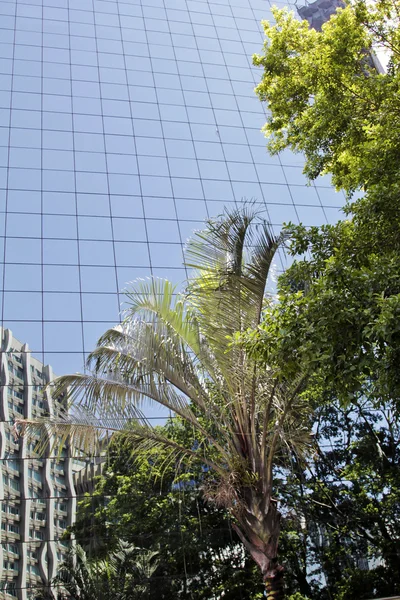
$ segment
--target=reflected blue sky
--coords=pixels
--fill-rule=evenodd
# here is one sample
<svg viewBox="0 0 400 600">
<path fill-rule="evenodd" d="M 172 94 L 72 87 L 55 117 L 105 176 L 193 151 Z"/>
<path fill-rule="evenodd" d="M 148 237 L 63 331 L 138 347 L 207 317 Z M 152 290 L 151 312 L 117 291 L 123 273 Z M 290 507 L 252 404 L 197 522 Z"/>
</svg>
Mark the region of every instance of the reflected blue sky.
<svg viewBox="0 0 400 600">
<path fill-rule="evenodd" d="M 127 282 L 153 274 L 179 283 L 185 280 L 181 249 L 193 230 L 201 228 L 202 222 L 245 198 L 256 202 L 276 231 L 287 221 L 316 225 L 336 222 L 345 198 L 333 190 L 327 177 L 308 187 L 303 176 L 301 158 L 286 150 L 279 158 L 268 156 L 261 130 L 267 112 L 252 92 L 262 73 L 251 65 L 251 55 L 262 50 L 261 18 L 272 18 L 267 0 L 136 0 L 129 2 L 102 0 L 20 0 L 0 2 L 0 197 L 1 321 L 45 363 L 50 363 L 56 373 L 79 371 L 99 335 L 119 320 L 121 293 Z M 285 267 L 282 256 L 277 268 Z"/>
</svg>

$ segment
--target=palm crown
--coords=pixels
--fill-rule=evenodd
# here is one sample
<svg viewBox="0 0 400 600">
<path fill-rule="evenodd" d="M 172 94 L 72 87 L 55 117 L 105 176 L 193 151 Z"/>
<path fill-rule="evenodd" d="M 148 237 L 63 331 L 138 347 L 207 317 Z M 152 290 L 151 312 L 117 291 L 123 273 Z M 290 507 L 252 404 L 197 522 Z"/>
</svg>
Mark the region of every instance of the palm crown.
<svg viewBox="0 0 400 600">
<path fill-rule="evenodd" d="M 186 250 L 186 264 L 191 273 L 186 291 L 177 294 L 169 281 L 154 279 L 137 282 L 127 293 L 128 308 L 123 322 L 103 335 L 88 359 L 88 373 L 64 376 L 55 381 L 54 394 L 68 392 L 72 407 L 70 415 L 56 420 L 24 423 L 24 428 L 42 428 L 56 441 L 69 439 L 70 447 L 94 451 L 106 432 L 131 436 L 135 449 L 162 447 L 181 459 L 200 462 L 212 472 L 212 485 L 203 492 L 225 506 L 234 518 L 237 533 L 261 569 L 271 599 L 282 597 L 282 569 L 277 562 L 277 549 L 280 526 L 280 516 L 273 495 L 273 466 L 282 463 L 284 453 L 296 450 L 302 452 L 309 442 L 310 410 L 301 394 L 302 381 L 282 382 L 277 379 L 271 369 L 261 364 L 238 343 L 233 342 L 235 334 L 258 327 L 267 301 L 266 286 L 273 259 L 283 237 L 273 237 L 268 225 L 246 206 L 212 221 L 189 241 Z M 165 407 L 191 425 L 201 443 L 186 448 L 163 435 L 149 423 L 143 411 L 149 401 Z"/>
</svg>

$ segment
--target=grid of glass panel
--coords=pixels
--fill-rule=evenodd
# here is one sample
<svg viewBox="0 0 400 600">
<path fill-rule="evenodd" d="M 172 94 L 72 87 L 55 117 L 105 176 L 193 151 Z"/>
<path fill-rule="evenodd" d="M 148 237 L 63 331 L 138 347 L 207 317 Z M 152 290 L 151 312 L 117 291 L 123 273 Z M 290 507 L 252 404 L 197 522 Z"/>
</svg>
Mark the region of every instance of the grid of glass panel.
<svg viewBox="0 0 400 600">
<path fill-rule="evenodd" d="M 253 199 L 277 230 L 288 220 L 312 225 L 336 221 L 344 199 L 324 179 L 306 187 L 300 159 L 287 152 L 276 158 L 267 154 L 261 129 L 267 114 L 253 92 L 262 72 L 252 66 L 251 56 L 262 49 L 261 19 L 271 18 L 269 0 L 1 0 L 0 5 L 0 291 L 1 327 L 10 329 L 16 338 L 27 343 L 42 364 L 50 364 L 57 374 L 82 370 L 85 356 L 104 330 L 118 322 L 123 290 L 129 281 L 152 274 L 178 283 L 184 281 L 182 247 L 193 230 L 202 227 L 205 218 L 220 214 L 225 206 Z M 2 577 L 0 593 L 26 598 L 26 588 L 15 581 L 16 545 L 2 535 L 2 550 L 8 582 Z"/>
<path fill-rule="evenodd" d="M 266 111 L 252 92 L 262 73 L 252 66 L 251 55 L 261 50 L 263 38 L 259 20 L 272 17 L 268 0 L 2 0 L 0 7 L 0 203 L 1 321 L 18 339 L 25 340 L 44 364 L 51 364 L 56 374 L 81 370 L 85 354 L 92 349 L 99 334 L 119 320 L 121 290 L 132 280 L 152 274 L 180 282 L 186 277 L 182 265 L 182 243 L 207 217 L 219 214 L 226 205 L 248 198 L 260 203 L 274 227 L 290 221 L 312 225 L 336 221 L 343 199 L 322 178 L 316 186 L 306 187 L 300 160 L 288 152 L 279 157 L 269 157 L 261 131 Z"/>
</svg>

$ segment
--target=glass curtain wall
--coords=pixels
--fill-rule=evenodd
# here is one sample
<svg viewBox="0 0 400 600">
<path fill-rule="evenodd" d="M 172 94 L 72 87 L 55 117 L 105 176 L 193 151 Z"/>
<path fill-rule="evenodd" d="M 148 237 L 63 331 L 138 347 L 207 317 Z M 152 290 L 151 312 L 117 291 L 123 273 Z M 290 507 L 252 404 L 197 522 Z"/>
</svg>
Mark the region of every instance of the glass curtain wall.
<svg viewBox="0 0 400 600">
<path fill-rule="evenodd" d="M 129 281 L 151 275 L 165 277 L 179 284 L 185 280 L 182 249 L 191 232 L 202 227 L 204 220 L 245 199 L 254 201 L 277 231 L 285 221 L 313 225 L 336 222 L 345 199 L 323 178 L 308 187 L 303 176 L 301 160 L 287 151 L 279 157 L 268 156 L 261 131 L 267 112 L 253 93 L 262 73 L 252 66 L 252 54 L 262 49 L 261 19 L 272 19 L 268 0 L 0 0 L 0 330 L 27 344 L 40 365 L 50 365 L 56 374 L 79 371 L 100 334 L 118 322 L 124 289 Z M 31 526 L 25 524 L 26 535 L 13 539 L 2 529 L 0 595 L 25 600 L 29 594 L 25 568 L 18 573 L 14 565 L 26 565 L 27 555 L 20 546 L 29 543 Z M 3 410 L 2 462 L 7 463 L 6 418 Z M 1 499 L 7 511 L 15 505 L 14 496 Z M 5 403 L 10 385 L 6 376 L 1 381 Z M 44 548 L 40 558 L 44 571 L 50 560 Z M 42 496 L 48 499 L 50 492 L 43 487 Z M 33 579 L 44 574 L 31 570 Z M 37 568 L 31 556 L 30 569 Z"/>
<path fill-rule="evenodd" d="M 28 343 L 34 354 L 57 373 L 81 370 L 85 354 L 92 349 L 99 334 L 118 321 L 122 290 L 130 280 L 152 274 L 180 282 L 186 277 L 182 264 L 182 245 L 194 229 L 201 227 L 205 218 L 219 214 L 225 207 L 246 198 L 257 201 L 274 227 L 290 221 L 312 225 L 336 221 L 343 198 L 324 179 L 307 188 L 300 159 L 288 152 L 279 157 L 269 157 L 261 131 L 266 111 L 252 92 L 262 73 L 252 66 L 252 54 L 261 50 L 263 38 L 260 20 L 272 18 L 268 0 L 110 0 L 2 0 L 0 7 L 0 198 L 1 326 Z"/>
</svg>

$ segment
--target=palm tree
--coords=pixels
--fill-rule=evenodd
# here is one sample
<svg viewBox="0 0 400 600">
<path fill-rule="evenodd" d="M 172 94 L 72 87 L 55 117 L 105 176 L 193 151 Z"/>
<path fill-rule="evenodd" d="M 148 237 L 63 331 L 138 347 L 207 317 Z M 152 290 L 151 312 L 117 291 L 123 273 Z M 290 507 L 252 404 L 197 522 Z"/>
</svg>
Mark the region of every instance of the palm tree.
<svg viewBox="0 0 400 600">
<path fill-rule="evenodd" d="M 101 598 L 105 580 L 109 580 L 111 574 L 111 570 L 105 560 L 94 563 L 90 562 L 83 548 L 79 544 L 74 544 L 69 550 L 64 561 L 59 566 L 57 575 L 46 588 L 35 596 L 35 600 L 67 600 L 72 598 L 75 600 L 92 600 L 95 598 Z"/>
<path fill-rule="evenodd" d="M 150 598 L 149 591 L 149 585 L 151 578 L 159 566 L 157 557 L 158 552 L 145 550 L 135 547 L 121 540 L 116 550 L 104 559 L 91 561 L 82 547 L 77 544 L 71 547 L 64 562 L 59 567 L 58 572 L 48 588 L 36 595 L 36 600 L 130 600 Z"/>
<path fill-rule="evenodd" d="M 286 455 L 294 451 L 304 453 L 310 441 L 310 408 L 301 393 L 304 381 L 284 382 L 279 380 L 271 369 L 259 363 L 236 339 L 237 334 L 256 329 L 262 320 L 263 312 L 272 300 L 265 292 L 275 254 L 283 239 L 272 234 L 268 225 L 247 206 L 207 223 L 205 230 L 196 233 L 186 247 L 186 264 L 191 274 L 186 291 L 178 294 L 170 282 L 157 279 L 138 281 L 127 293 L 128 306 L 123 323 L 107 331 L 99 340 L 96 348 L 88 357 L 88 373 L 60 377 L 55 384 L 54 394 L 68 392 L 72 407 L 71 415 L 49 421 L 25 421 L 22 429 L 51 431 L 61 442 L 71 436 L 73 446 L 93 452 L 107 435 L 129 434 L 137 450 L 160 448 L 168 449 L 178 460 L 199 461 L 211 474 L 211 481 L 203 491 L 208 499 L 226 507 L 233 519 L 233 527 L 261 571 L 268 599 L 283 599 L 283 568 L 278 561 L 278 542 L 281 516 L 274 493 L 273 479 L 274 467 L 282 465 Z M 185 447 L 161 433 L 146 419 L 143 409 L 149 401 L 165 407 L 186 421 L 195 431 L 200 442 L 194 446 Z"/>
<path fill-rule="evenodd" d="M 117 585 L 110 589 L 110 600 L 133 600 L 137 598 L 145 600 L 150 598 L 150 585 L 151 579 L 159 567 L 158 551 L 154 551 L 138 548 L 121 539 L 117 548 L 110 556 L 108 560 L 113 572 L 114 580 Z"/>
<path fill-rule="evenodd" d="M 77 544 L 70 549 L 65 560 L 60 566 L 57 574 L 52 583 L 53 587 L 60 593 L 66 592 L 65 597 L 77 600 L 91 600 L 95 598 L 101 598 L 105 583 L 111 581 L 112 573 L 112 569 L 106 560 L 95 562 L 91 562 L 88 558 L 83 548 Z"/>
</svg>

